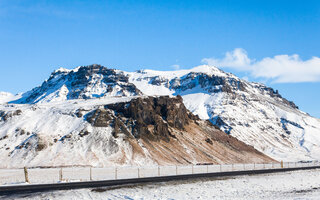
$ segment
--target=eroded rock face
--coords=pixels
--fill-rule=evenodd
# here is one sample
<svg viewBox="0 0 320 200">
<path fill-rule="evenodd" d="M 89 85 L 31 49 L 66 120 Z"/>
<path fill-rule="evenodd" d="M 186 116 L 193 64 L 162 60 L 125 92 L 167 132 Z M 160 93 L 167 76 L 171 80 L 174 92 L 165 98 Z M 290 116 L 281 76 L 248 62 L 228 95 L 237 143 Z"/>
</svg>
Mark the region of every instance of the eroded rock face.
<svg viewBox="0 0 320 200">
<path fill-rule="evenodd" d="M 246 87 L 245 83 L 233 78 L 229 78 L 217 76 L 211 76 L 204 73 L 198 73 L 192 72 L 181 78 L 176 78 L 170 81 L 171 85 L 170 88 L 175 90 L 178 91 L 185 91 L 196 87 L 199 86 L 204 89 L 211 93 L 215 93 L 222 92 L 232 93 L 237 90 L 242 91 L 246 91 Z"/>
<path fill-rule="evenodd" d="M 222 118 L 218 116 L 214 118 L 213 119 L 212 121 L 214 125 L 215 126 L 219 129 L 224 131 L 225 133 L 230 134 L 230 132 L 232 129 L 232 127 L 230 126 L 221 119 Z"/>
<path fill-rule="evenodd" d="M 109 126 L 112 119 L 111 113 L 104 109 L 99 109 L 95 110 L 87 116 L 86 120 L 94 126 L 97 127 L 105 127 Z"/>
<path fill-rule="evenodd" d="M 285 104 L 295 109 L 299 109 L 299 107 L 292 101 L 290 101 L 283 97 L 279 94 L 278 90 L 274 90 L 274 89 L 261 84 L 255 87 L 257 87 L 258 88 L 266 94 L 271 95 L 269 96 L 273 98 L 277 98 L 279 99 Z"/>
<path fill-rule="evenodd" d="M 137 138 L 145 137 L 152 140 L 157 140 L 162 139 L 169 141 L 172 136 L 170 132 L 170 127 L 180 130 L 184 130 L 184 127 L 188 124 L 190 120 L 195 120 L 200 119 L 188 111 L 184 105 L 181 96 L 171 98 L 167 96 L 160 97 L 137 98 L 125 103 L 119 103 L 107 105 L 102 109 L 98 109 L 90 113 L 87 117 L 88 122 L 97 127 L 106 127 L 110 125 L 114 127 L 114 136 L 116 137 L 119 132 L 125 133 L 127 135 L 131 135 Z"/>
</svg>

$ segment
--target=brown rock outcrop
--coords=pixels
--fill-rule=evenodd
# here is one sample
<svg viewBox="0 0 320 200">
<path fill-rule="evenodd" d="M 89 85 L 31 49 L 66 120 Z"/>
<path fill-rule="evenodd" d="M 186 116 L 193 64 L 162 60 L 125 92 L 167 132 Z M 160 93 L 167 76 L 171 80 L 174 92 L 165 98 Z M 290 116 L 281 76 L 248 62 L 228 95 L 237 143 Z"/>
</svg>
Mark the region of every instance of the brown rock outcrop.
<svg viewBox="0 0 320 200">
<path fill-rule="evenodd" d="M 93 111 L 86 116 L 87 121 L 97 127 L 113 127 L 113 135 L 116 139 L 120 133 L 126 135 L 133 149 L 133 156 L 144 154 L 140 144 L 143 144 L 153 159 L 160 164 L 185 164 L 197 162 L 200 163 L 225 163 L 258 162 L 274 161 L 252 147 L 225 133 L 220 130 L 209 121 L 203 121 L 186 109 L 180 96 L 171 98 L 167 96 L 160 97 L 149 97 L 132 99 L 130 102 L 126 102 L 107 105 L 102 108 Z M 139 143 L 136 139 L 141 139 Z"/>
</svg>

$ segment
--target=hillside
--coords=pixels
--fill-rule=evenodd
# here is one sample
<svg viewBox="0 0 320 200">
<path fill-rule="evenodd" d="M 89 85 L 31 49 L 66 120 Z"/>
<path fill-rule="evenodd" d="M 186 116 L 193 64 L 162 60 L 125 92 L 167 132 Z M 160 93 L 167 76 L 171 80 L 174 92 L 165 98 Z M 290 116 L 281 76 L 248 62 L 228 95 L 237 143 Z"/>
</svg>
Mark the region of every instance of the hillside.
<svg viewBox="0 0 320 200">
<path fill-rule="evenodd" d="M 127 72 L 111 69 L 98 65 L 90 66 L 78 67 L 72 70 L 57 69 L 42 85 L 22 94 L 21 98 L 0 105 L 0 140 L 1 162 L 3 166 L 40 165 L 53 165 L 86 164 L 95 166 L 117 164 L 166 164 L 210 162 L 215 163 L 250 162 L 259 162 L 270 161 L 270 157 L 277 160 L 294 161 L 320 159 L 320 121 L 299 110 L 294 103 L 284 98 L 276 91 L 262 84 L 249 82 L 210 66 L 200 66 L 189 70 L 167 71 L 140 70 L 136 72 Z M 173 105 L 183 105 L 166 115 L 162 111 L 174 107 Z M 170 117 L 177 116 L 180 125 L 170 122 Z M 159 101 L 166 101 L 162 107 L 154 103 Z M 140 111 L 136 108 L 144 104 Z M 262 155 L 259 151 L 267 155 Z"/>
<path fill-rule="evenodd" d="M 0 141 L 0 167 L 45 166 L 75 166 L 79 165 L 98 166 L 129 165 L 161 165 L 211 163 L 236 163 L 269 162 L 273 160 L 253 148 L 215 128 L 210 122 L 201 120 L 186 109 L 180 96 L 174 98 L 164 97 L 153 97 L 127 98 L 112 97 L 102 100 L 71 100 L 67 102 L 44 104 L 1 105 L 1 110 L 7 110 L 1 112 L 0 132 L 1 136 Z"/>
<path fill-rule="evenodd" d="M 129 82 L 133 83 L 140 91 L 147 95 L 181 95 L 186 106 L 191 112 L 198 115 L 202 119 L 208 119 L 222 130 L 227 133 L 248 144 L 253 146 L 260 151 L 273 158 L 279 160 L 294 161 L 320 159 L 320 120 L 312 117 L 298 109 L 294 103 L 284 98 L 276 91 L 271 88 L 259 83 L 248 82 L 237 77 L 232 74 L 224 72 L 214 67 L 208 66 L 200 66 L 189 70 L 171 71 L 166 72 L 149 70 L 143 70 L 131 73 L 126 73 L 129 77 Z"/>
</svg>

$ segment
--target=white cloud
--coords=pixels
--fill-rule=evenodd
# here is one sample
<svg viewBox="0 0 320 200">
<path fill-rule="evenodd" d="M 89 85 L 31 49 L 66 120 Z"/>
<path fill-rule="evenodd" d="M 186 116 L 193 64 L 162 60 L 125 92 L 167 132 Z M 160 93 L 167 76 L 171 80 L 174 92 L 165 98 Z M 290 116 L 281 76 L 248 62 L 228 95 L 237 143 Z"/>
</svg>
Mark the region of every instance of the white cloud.
<svg viewBox="0 0 320 200">
<path fill-rule="evenodd" d="M 179 70 L 180 69 L 180 65 L 176 64 L 171 66 L 174 70 Z"/>
<path fill-rule="evenodd" d="M 233 52 L 228 52 L 226 53 L 224 58 L 220 59 L 210 58 L 206 58 L 202 59 L 202 62 L 206 63 L 209 65 L 221 67 L 236 68 L 242 70 L 247 70 L 250 65 L 252 61 L 248 58 L 247 52 L 243 49 L 239 48 L 237 48 L 232 51 Z"/>
<path fill-rule="evenodd" d="M 230 68 L 243 71 L 249 71 L 251 76 L 258 78 L 267 78 L 279 83 L 298 82 L 315 82 L 320 81 L 320 57 L 313 57 L 308 60 L 302 60 L 297 54 L 291 55 L 279 55 L 272 57 L 268 57 L 261 59 L 263 60 L 256 61 L 249 58 L 247 53 L 244 49 L 237 48 L 231 52 L 227 52 L 224 58 L 220 59 L 212 58 L 206 58 L 202 60 L 202 62 L 215 66 L 222 68 Z"/>
<path fill-rule="evenodd" d="M 297 54 L 291 56 L 287 55 L 279 55 L 272 58 L 267 57 L 258 62 L 254 64 L 252 75 L 256 77 L 261 77 L 272 78 L 276 82 L 313 82 L 320 81 L 320 58 L 316 57 L 312 57 L 311 59 L 303 61 Z"/>
</svg>

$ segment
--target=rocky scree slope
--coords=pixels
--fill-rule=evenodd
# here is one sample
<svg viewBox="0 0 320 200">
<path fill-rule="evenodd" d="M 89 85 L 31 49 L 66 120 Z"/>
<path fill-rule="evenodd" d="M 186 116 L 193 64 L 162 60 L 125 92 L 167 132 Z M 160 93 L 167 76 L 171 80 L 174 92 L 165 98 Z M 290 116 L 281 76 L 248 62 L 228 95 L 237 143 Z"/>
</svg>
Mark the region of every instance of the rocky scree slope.
<svg viewBox="0 0 320 200">
<path fill-rule="evenodd" d="M 96 166 L 133 165 L 161 165 L 211 163 L 260 163 L 273 161 L 274 160 L 233 137 L 219 130 L 208 121 L 201 120 L 186 109 L 180 96 L 175 97 L 161 96 L 163 97 L 115 98 L 109 101 L 85 100 L 77 100 L 59 104 L 41 104 L 5 105 L 0 108 L 8 108 L 0 113 L 0 167 L 7 168 L 29 166 L 27 167 L 44 166 Z"/>
</svg>

